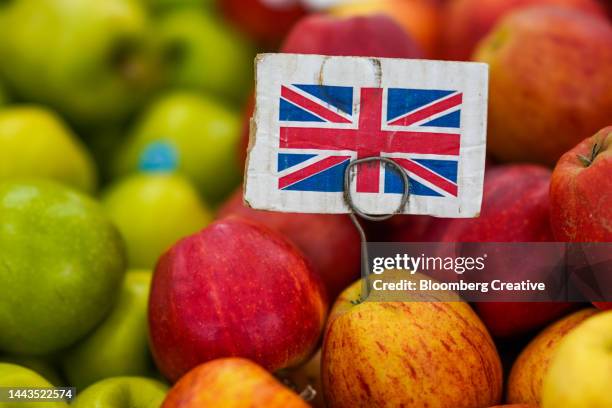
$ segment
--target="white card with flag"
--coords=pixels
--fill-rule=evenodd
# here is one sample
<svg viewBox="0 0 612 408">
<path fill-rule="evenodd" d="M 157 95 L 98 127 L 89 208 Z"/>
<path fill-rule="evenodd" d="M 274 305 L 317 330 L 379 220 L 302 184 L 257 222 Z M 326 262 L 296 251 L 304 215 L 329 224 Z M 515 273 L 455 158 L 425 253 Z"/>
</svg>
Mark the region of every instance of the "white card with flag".
<svg viewBox="0 0 612 408">
<path fill-rule="evenodd" d="M 481 205 L 485 161 L 488 66 L 482 63 L 287 54 L 260 54 L 256 61 L 256 104 L 251 126 L 245 181 L 245 201 L 253 208 L 285 212 L 320 213 L 347 213 L 351 211 L 344 199 L 344 173 L 350 161 L 368 157 L 385 157 L 393 160 L 405 170 L 409 179 L 409 200 L 403 212 L 444 217 L 478 217 Z M 355 165 L 355 176 L 351 186 L 351 195 L 356 206 L 368 214 L 389 214 L 397 210 L 405 187 L 397 170 L 376 162 Z"/>
</svg>

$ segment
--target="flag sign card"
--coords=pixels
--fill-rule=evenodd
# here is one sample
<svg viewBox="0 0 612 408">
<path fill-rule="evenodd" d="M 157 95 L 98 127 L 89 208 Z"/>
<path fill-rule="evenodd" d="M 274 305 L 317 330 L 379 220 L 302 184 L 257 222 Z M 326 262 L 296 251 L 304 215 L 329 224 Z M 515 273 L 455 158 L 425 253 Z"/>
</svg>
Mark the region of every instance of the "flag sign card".
<svg viewBox="0 0 612 408">
<path fill-rule="evenodd" d="M 480 211 L 484 171 L 488 72 L 487 65 L 478 63 L 286 54 L 261 54 L 256 60 L 256 108 L 252 120 L 245 186 L 245 201 L 253 208 L 287 212 L 324 213 L 350 213 L 343 195 L 345 171 L 351 160 L 369 157 L 391 158 L 405 170 L 409 178 L 409 200 L 404 213 L 433 215 L 444 217 L 475 217 Z M 392 214 L 399 206 L 404 186 L 398 171 L 375 161 L 356 165 L 350 192 L 354 202 L 365 214 Z"/>
</svg>

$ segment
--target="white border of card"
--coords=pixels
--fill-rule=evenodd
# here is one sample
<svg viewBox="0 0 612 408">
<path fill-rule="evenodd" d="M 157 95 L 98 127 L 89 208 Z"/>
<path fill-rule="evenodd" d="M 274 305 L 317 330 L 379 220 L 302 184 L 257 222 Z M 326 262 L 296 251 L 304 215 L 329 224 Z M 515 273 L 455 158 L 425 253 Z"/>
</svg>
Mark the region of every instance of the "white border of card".
<svg viewBox="0 0 612 408">
<path fill-rule="evenodd" d="M 250 139 L 245 181 L 245 202 L 253 208 L 285 212 L 314 213 L 351 213 L 341 192 L 318 192 L 278 190 L 277 159 L 280 133 L 279 108 L 281 86 L 295 83 L 359 87 L 441 89 L 457 90 L 463 93 L 460 121 L 461 136 L 458 169 L 458 197 L 436 197 L 411 195 L 404 212 L 408 214 L 424 214 L 442 217 L 477 217 L 481 206 L 485 162 L 487 97 L 488 87 L 488 66 L 483 63 L 352 57 L 331 57 L 315 55 L 285 54 L 259 54 L 256 60 L 256 106 L 254 116 L 251 120 Z M 354 182 L 351 192 L 355 205 L 367 214 L 390 214 L 397 209 L 401 198 L 401 194 L 367 193 L 356 193 Z"/>
</svg>

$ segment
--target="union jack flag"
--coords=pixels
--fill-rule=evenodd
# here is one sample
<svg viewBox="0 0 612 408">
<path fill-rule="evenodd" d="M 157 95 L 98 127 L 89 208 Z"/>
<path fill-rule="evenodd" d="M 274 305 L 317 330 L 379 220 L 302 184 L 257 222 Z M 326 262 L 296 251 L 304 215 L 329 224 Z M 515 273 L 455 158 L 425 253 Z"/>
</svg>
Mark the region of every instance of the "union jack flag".
<svg viewBox="0 0 612 408">
<path fill-rule="evenodd" d="M 355 87 L 303 84 L 281 85 L 279 114 L 280 138 L 277 169 L 278 173 L 278 188 L 282 190 L 337 192 L 343 191 L 343 179 L 345 170 L 351 159 L 378 156 L 390 157 L 405 169 L 410 179 L 410 194 L 437 197 L 456 197 L 458 193 L 457 181 L 461 131 L 460 119 L 463 93 L 452 90 Z M 403 187 L 400 176 L 392 169 L 386 169 L 375 162 L 370 164 L 361 164 L 357 169 L 356 191 L 363 193 L 402 193 Z"/>
</svg>

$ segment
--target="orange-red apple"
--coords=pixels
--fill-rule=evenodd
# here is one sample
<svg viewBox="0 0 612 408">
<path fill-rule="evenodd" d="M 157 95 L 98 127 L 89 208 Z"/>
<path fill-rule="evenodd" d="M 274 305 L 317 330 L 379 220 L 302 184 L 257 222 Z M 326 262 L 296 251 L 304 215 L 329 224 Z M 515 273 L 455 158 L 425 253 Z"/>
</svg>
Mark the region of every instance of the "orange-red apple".
<svg viewBox="0 0 612 408">
<path fill-rule="evenodd" d="M 440 5 L 434 0 L 364 0 L 356 2 L 340 3 L 341 4 L 329 10 L 332 15 L 343 16 L 371 15 L 376 14 L 384 14 L 389 16 L 402 26 L 419 44 L 427 57 L 432 58 L 438 56 L 438 39 L 440 28 Z"/>
<path fill-rule="evenodd" d="M 553 166 L 561 155 L 584 139 L 610 123 L 612 108 L 612 26 L 606 19 L 562 7 L 543 6 L 520 10 L 503 19 L 493 32 L 481 43 L 474 59 L 489 64 L 490 68 L 488 131 L 488 147 L 491 154 L 501 161 L 526 161 Z"/>
<path fill-rule="evenodd" d="M 502 388 L 501 363 L 494 344 L 485 327 L 468 304 L 461 302 L 379 302 L 367 300 L 359 304 L 361 282 L 357 282 L 339 296 L 331 313 L 325 333 L 322 356 L 322 374 L 325 399 L 330 408 L 351 407 L 422 407 L 429 406 L 461 408 L 486 407 L 500 403 Z"/>
<path fill-rule="evenodd" d="M 149 320 L 151 347 L 155 361 L 162 374 L 171 381 L 176 381 L 185 373 L 199 364 L 217 358 L 235 356 L 249 358 L 271 371 L 298 365 L 308 359 L 317 346 L 323 327 L 328 306 L 323 285 L 299 250 L 277 233 L 261 225 L 242 219 L 230 217 L 212 224 L 200 232 L 179 241 L 160 258 L 154 273 L 149 303 Z"/>
<path fill-rule="evenodd" d="M 360 237 L 355 227 L 347 215 L 304 214 L 284 213 L 257 210 L 247 207 L 242 201 L 242 189 L 238 189 L 221 208 L 218 214 L 219 218 L 234 215 L 261 223 L 285 236 L 302 251 L 322 280 L 327 289 L 330 299 L 334 298 L 360 276 Z"/>
<path fill-rule="evenodd" d="M 571 330 L 588 318 L 596 314 L 597 310 L 593 308 L 588 308 L 576 312 L 550 325 L 531 341 L 518 357 L 513 366 L 507 383 L 507 402 L 512 403 L 531 404 L 537 406 L 541 405 L 543 379 L 559 343 Z"/>
<path fill-rule="evenodd" d="M 504 16 L 519 9 L 537 5 L 556 5 L 576 9 L 604 17 L 604 11 L 596 0 L 450 0 L 445 5 L 442 12 L 441 41 L 442 53 L 446 59 L 455 60 L 468 60 L 479 41 L 487 35 Z"/>
<path fill-rule="evenodd" d="M 612 126 L 608 126 L 591 137 L 584 140 L 575 147 L 562 156 L 553 172 L 550 191 L 551 211 L 551 224 L 555 238 L 561 241 L 596 242 L 612 242 Z"/>
<path fill-rule="evenodd" d="M 198 366 L 190 371 L 177 382 L 166 396 L 161 408 L 304 408 L 308 408 L 308 404 L 303 401 L 300 397 L 279 382 L 263 368 L 249 360 L 240 358 L 224 358 L 211 361 Z"/>
</svg>

